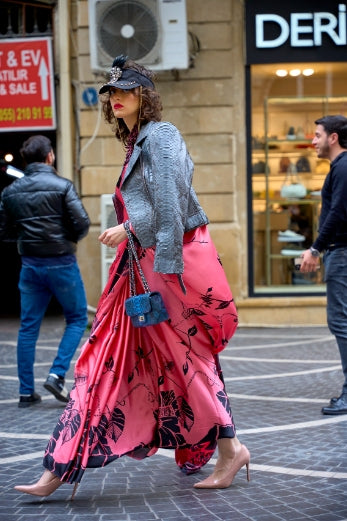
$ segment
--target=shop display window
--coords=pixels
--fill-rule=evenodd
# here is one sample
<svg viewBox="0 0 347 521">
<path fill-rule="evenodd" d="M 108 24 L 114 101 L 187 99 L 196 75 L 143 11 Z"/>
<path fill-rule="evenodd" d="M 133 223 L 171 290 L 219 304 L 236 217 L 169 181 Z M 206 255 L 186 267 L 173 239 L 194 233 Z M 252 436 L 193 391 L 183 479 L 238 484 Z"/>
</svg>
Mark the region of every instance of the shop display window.
<svg viewBox="0 0 347 521">
<path fill-rule="evenodd" d="M 251 293 L 255 295 L 270 294 L 297 294 L 302 295 L 325 294 L 324 267 L 322 261 L 316 273 L 302 274 L 295 269 L 295 259 L 310 246 L 317 235 L 321 202 L 320 191 L 329 168 L 328 160 L 318 159 L 312 144 L 316 119 L 327 114 L 342 114 L 347 116 L 347 99 L 345 85 L 346 63 L 292 64 L 277 64 L 255 65 L 250 67 L 250 107 L 249 188 L 251 192 L 250 227 L 250 271 Z"/>
</svg>

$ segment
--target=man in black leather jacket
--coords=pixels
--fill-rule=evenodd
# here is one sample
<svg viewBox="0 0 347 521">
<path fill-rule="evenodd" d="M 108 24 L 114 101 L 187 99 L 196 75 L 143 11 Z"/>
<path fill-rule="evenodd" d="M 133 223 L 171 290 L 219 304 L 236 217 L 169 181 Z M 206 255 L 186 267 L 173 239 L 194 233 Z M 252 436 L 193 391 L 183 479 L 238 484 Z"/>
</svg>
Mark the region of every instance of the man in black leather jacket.
<svg viewBox="0 0 347 521">
<path fill-rule="evenodd" d="M 3 190 L 0 205 L 0 238 L 4 239 L 14 231 L 22 264 L 19 283 L 21 306 L 21 319 L 17 347 L 17 358 L 19 382 L 19 408 L 28 407 L 41 401 L 40 395 L 35 392 L 34 379 L 35 349 L 41 323 L 53 294 L 62 307 L 66 323 L 66 327 L 44 387 L 60 401 L 68 403 L 69 395 L 65 385 L 65 375 L 70 366 L 71 360 L 84 333 L 87 323 L 87 302 L 83 283 L 75 255 L 77 242 L 88 233 L 90 220 L 70 180 L 58 176 L 53 166 L 55 158 L 50 140 L 46 136 L 34 135 L 24 142 L 20 153 L 27 164 L 24 177 L 17 180 Z"/>
</svg>

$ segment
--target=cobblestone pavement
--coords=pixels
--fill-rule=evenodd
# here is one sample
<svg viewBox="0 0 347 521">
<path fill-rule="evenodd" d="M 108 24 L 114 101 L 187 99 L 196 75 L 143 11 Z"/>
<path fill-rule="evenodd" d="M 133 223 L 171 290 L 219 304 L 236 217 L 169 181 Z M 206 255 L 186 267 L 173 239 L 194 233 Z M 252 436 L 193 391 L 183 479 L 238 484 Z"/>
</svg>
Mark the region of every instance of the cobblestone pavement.
<svg viewBox="0 0 347 521">
<path fill-rule="evenodd" d="M 212 472 L 213 462 L 196 475 L 185 476 L 176 468 L 172 451 L 162 450 L 156 455 L 144 461 L 138 461 L 125 457 L 102 469 L 88 469 L 79 487 L 74 502 L 69 501 L 72 485 L 62 485 L 50 498 L 38 499 L 15 492 L 14 484 L 34 482 L 42 472 L 42 455 L 48 438 L 64 406 L 45 391 L 42 386 L 63 327 L 60 317 L 47 317 L 44 322 L 37 348 L 36 367 L 37 391 L 43 395 L 42 404 L 26 409 L 18 409 L 18 385 L 16 373 L 16 339 L 18 319 L 10 318 L 0 320 L 0 394 L 1 414 L 0 437 L 0 521 L 184 521 L 305 521 L 347 521 L 347 416 L 324 417 L 319 410 L 333 396 L 340 393 L 342 374 L 336 345 L 327 328 L 239 328 L 230 345 L 222 354 L 221 361 L 240 440 L 251 450 L 251 482 L 247 483 L 245 469 L 241 469 L 227 490 L 196 490 L 191 486 Z M 73 370 L 66 381 L 71 387 Z"/>
</svg>

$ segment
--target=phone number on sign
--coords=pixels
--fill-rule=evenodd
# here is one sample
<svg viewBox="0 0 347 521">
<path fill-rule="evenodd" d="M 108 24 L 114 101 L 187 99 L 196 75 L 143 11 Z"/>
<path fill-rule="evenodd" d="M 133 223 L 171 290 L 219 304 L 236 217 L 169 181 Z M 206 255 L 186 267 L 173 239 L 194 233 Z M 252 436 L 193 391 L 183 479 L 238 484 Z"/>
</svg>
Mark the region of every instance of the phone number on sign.
<svg viewBox="0 0 347 521">
<path fill-rule="evenodd" d="M 47 106 L 45 107 L 37 107 L 11 108 L 0 108 L 0 122 L 10 122 L 14 123 L 18 121 L 23 121 L 47 119 L 52 119 L 52 106 Z"/>
</svg>

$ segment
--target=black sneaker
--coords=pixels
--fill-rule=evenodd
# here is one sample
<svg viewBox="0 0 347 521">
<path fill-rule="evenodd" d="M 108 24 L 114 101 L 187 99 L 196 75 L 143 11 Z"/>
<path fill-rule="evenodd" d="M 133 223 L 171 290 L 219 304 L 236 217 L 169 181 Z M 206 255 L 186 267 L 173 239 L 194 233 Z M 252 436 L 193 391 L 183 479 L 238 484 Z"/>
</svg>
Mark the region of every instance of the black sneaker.
<svg viewBox="0 0 347 521">
<path fill-rule="evenodd" d="M 58 377 L 49 374 L 46 381 L 43 385 L 45 389 L 46 389 L 54 395 L 57 400 L 67 403 L 69 400 L 69 392 L 65 386 L 65 382 L 64 378 Z"/>
<path fill-rule="evenodd" d="M 18 403 L 18 407 L 21 408 L 26 408 L 37 404 L 41 402 L 41 396 L 35 392 L 30 395 L 20 395 L 20 398 Z"/>
</svg>

